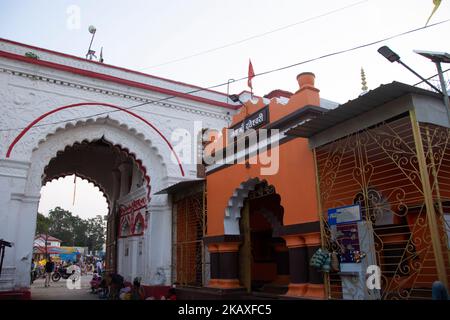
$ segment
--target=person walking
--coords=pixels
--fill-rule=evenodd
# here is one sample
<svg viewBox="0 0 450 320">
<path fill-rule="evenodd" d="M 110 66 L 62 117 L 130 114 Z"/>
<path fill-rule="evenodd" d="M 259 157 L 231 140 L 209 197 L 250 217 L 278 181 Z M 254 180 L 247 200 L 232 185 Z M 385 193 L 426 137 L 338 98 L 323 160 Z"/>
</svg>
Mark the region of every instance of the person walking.
<svg viewBox="0 0 450 320">
<path fill-rule="evenodd" d="M 50 256 L 49 258 L 45 265 L 45 287 L 49 287 L 50 285 L 50 283 L 51 275 L 54 270 L 55 265 Z"/>
<path fill-rule="evenodd" d="M 100 275 L 102 274 L 102 269 L 103 271 L 102 264 L 102 263 L 99 259 L 96 264 L 97 274 Z"/>
<path fill-rule="evenodd" d="M 36 278 L 36 264 L 34 259 L 32 259 L 31 266 L 31 268 L 30 281 L 32 285 L 33 283 Z"/>
</svg>

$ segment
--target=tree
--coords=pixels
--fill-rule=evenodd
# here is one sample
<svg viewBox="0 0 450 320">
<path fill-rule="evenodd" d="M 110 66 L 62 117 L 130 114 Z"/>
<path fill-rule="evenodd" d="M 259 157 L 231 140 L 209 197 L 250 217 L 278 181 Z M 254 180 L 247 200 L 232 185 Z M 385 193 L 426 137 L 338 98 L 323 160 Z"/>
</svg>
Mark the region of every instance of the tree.
<svg viewBox="0 0 450 320">
<path fill-rule="evenodd" d="M 62 245 L 73 246 L 88 247 L 90 251 L 101 250 L 105 241 L 105 233 L 106 227 L 102 216 L 98 215 L 94 218 L 87 219 L 83 219 L 78 216 L 74 216 L 71 212 L 58 207 L 56 207 L 49 211 L 48 218 L 38 213 L 37 230 L 42 231 L 41 233 L 45 234 L 46 232 L 62 241 Z"/>
<path fill-rule="evenodd" d="M 88 219 L 88 246 L 92 251 L 101 250 L 103 245 L 105 242 L 105 222 L 102 216 L 98 215 L 94 218 L 92 218 Z"/>
<path fill-rule="evenodd" d="M 88 240 L 88 221 L 81 218 L 77 216 L 73 216 L 75 217 L 72 217 L 72 222 L 73 236 L 72 234 L 73 245 L 80 246 L 84 247 L 87 246 Z"/>
<path fill-rule="evenodd" d="M 48 233 L 51 222 L 49 218 L 40 213 L 37 214 L 36 234 L 36 235 Z"/>
<path fill-rule="evenodd" d="M 51 222 L 49 231 L 51 235 L 61 240 L 63 245 L 74 245 L 73 236 L 73 217 L 71 212 L 63 209 L 59 207 L 57 207 L 49 211 L 49 218 Z"/>
<path fill-rule="evenodd" d="M 47 242 L 48 244 L 49 231 L 51 224 L 51 220 L 43 215 L 43 214 L 38 213 L 37 215 L 36 234 L 37 235 L 43 235 L 44 237 L 45 252 L 45 256 L 48 257 L 48 247 Z"/>
</svg>

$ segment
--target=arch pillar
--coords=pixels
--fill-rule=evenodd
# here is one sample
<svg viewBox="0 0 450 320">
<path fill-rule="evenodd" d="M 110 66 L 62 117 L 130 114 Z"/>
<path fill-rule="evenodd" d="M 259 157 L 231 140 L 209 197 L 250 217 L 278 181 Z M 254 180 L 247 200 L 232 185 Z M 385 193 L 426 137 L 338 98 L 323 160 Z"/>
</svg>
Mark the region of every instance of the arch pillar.
<svg viewBox="0 0 450 320">
<path fill-rule="evenodd" d="M 131 163 L 127 162 L 122 162 L 118 167 L 119 172 L 120 170 L 120 197 L 123 197 L 129 193 L 130 191 L 133 167 Z"/>
<path fill-rule="evenodd" d="M 301 297 L 304 296 L 307 290 L 308 280 L 307 255 L 307 251 L 304 238 L 299 235 L 287 235 L 282 237 L 286 240 L 286 246 L 288 247 L 289 255 L 290 282 L 288 286 L 288 292 L 285 294 L 288 296 L 297 296 Z"/>
<path fill-rule="evenodd" d="M 0 159 L 0 238 L 12 244 L 12 247 L 5 247 L 4 257 L 0 279 L 0 291 L 8 297 L 8 292 L 17 296 L 19 294 L 25 299 L 29 299 L 30 295 L 30 291 L 29 287 L 30 281 L 30 265 L 32 257 L 32 252 L 36 223 L 36 219 L 40 195 L 26 192 L 26 181 L 30 166 L 29 162 L 10 159 Z"/>
<path fill-rule="evenodd" d="M 277 268 L 277 272 L 276 279 L 271 283 L 274 285 L 284 286 L 290 283 L 290 274 L 289 253 L 289 249 L 284 243 L 280 242 L 273 243 L 273 248 L 275 253 L 275 257 Z"/>
<path fill-rule="evenodd" d="M 323 274 L 318 271 L 313 267 L 309 266 L 309 262 L 314 254 L 321 246 L 321 236 L 320 232 L 316 232 L 305 234 L 303 236 L 305 240 L 305 245 L 307 249 L 308 275 L 309 277 L 307 290 L 306 294 L 307 297 L 325 299 L 325 290 Z"/>
<path fill-rule="evenodd" d="M 281 231 L 282 235 L 286 242 L 289 251 L 290 273 L 290 282 L 288 289 L 287 296 L 299 297 L 317 299 L 325 299 L 325 288 L 322 274 L 308 264 L 314 254 L 321 246 L 321 237 L 318 222 L 301 224 L 285 226 Z"/>
<path fill-rule="evenodd" d="M 239 252 L 239 248 L 241 244 L 241 236 L 216 236 L 214 237 L 205 237 L 204 240 L 210 253 L 210 266 L 211 278 L 208 284 L 208 287 L 213 288 L 230 289 L 241 288 L 239 280 L 239 262 L 238 258 Z"/>
</svg>

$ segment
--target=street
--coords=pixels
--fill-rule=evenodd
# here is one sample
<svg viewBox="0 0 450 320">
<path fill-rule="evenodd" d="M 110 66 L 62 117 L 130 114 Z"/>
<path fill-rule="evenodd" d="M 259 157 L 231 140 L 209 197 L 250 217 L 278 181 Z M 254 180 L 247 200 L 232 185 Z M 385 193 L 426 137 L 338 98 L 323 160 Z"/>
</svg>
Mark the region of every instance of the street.
<svg viewBox="0 0 450 320">
<path fill-rule="evenodd" d="M 81 289 L 69 289 L 66 284 L 66 280 L 62 279 L 57 282 L 50 281 L 50 287 L 44 287 L 45 279 L 42 278 L 35 280 L 31 287 L 31 299 L 34 300 L 98 300 L 98 296 L 91 293 L 89 281 L 90 281 L 93 275 L 83 275 L 81 278 Z"/>
</svg>

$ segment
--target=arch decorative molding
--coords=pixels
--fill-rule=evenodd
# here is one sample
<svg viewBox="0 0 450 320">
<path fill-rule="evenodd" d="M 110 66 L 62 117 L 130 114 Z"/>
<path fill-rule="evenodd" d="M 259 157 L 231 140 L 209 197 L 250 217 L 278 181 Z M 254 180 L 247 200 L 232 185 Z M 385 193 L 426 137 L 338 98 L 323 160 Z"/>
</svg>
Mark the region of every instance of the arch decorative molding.
<svg viewBox="0 0 450 320">
<path fill-rule="evenodd" d="M 228 202 L 228 204 L 225 210 L 224 225 L 224 234 L 229 235 L 240 235 L 239 219 L 241 218 L 241 210 L 244 204 L 245 199 L 248 198 L 250 192 L 254 190 L 257 185 L 261 183 L 268 183 L 265 179 L 262 180 L 257 177 L 241 183 L 234 191 Z M 264 217 L 270 224 L 275 232 L 283 226 L 282 221 L 279 221 L 276 217 L 270 210 L 264 209 L 259 209 L 260 212 Z M 281 200 L 280 203 L 281 206 Z"/>
<path fill-rule="evenodd" d="M 93 178 L 89 176 L 84 175 L 77 172 L 70 171 L 66 171 L 64 172 L 59 174 L 51 177 L 46 177 L 44 181 L 43 182 L 42 186 L 45 186 L 46 184 L 55 180 L 59 180 L 60 178 L 64 178 L 68 176 L 75 175 L 80 178 L 86 180 L 90 183 L 91 183 L 100 190 L 106 200 L 108 207 L 108 212 L 110 208 L 111 199 L 110 201 L 110 196 L 107 192 L 104 186 Z"/>
<path fill-rule="evenodd" d="M 141 95 L 125 93 L 107 88 L 101 88 L 79 83 L 62 80 L 25 72 L 23 71 L 17 71 L 5 68 L 0 68 L 0 72 L 6 73 L 14 76 L 23 77 L 56 85 L 73 88 L 80 90 L 102 94 L 106 96 L 118 97 L 120 98 L 138 102 L 154 104 L 165 108 L 182 111 L 184 112 L 203 115 L 209 117 L 227 121 L 231 121 L 231 115 L 210 111 L 200 110 L 188 105 L 174 103 L 160 102 L 155 102 L 155 99 L 146 98 Z"/>
<path fill-rule="evenodd" d="M 185 175 L 183 167 L 179 158 L 173 147 L 169 141 L 162 133 L 162 132 L 151 123 L 147 120 L 141 116 L 127 109 L 110 104 L 106 103 L 94 102 L 96 103 L 79 103 L 62 106 L 45 113 L 40 116 L 27 125 L 15 138 L 9 146 L 6 154 L 6 158 L 9 158 L 14 147 L 21 139 L 31 128 L 42 120 L 49 116 L 53 114 L 64 110 L 78 107 L 101 106 L 107 107 L 124 112 L 141 121 L 151 128 L 161 137 L 177 160 L 181 175 L 183 176 Z"/>
<path fill-rule="evenodd" d="M 248 197 L 249 193 L 254 190 L 257 185 L 262 182 L 267 183 L 267 180 L 262 180 L 257 177 L 241 183 L 238 188 L 235 189 L 231 197 L 229 198 L 227 206 L 225 210 L 224 225 L 224 235 L 240 235 L 239 220 L 241 217 L 241 210 L 244 204 L 244 200 Z M 274 229 L 281 227 L 282 223 L 276 219 L 272 212 L 268 210 L 261 210 L 262 214 L 272 226 Z"/>
<path fill-rule="evenodd" d="M 65 170 L 59 171 L 51 176 L 47 176 L 48 172 L 47 170 L 52 164 L 54 160 L 56 161 L 60 155 L 64 155 L 66 151 L 70 152 L 77 148 L 81 146 L 81 150 L 84 146 L 88 147 L 90 143 L 86 140 L 84 140 L 80 143 L 76 142 L 72 145 L 67 145 L 63 151 L 58 151 L 56 156 L 50 160 L 46 167 L 45 165 L 44 172 L 43 183 L 50 180 L 56 179 L 63 176 L 73 175 L 74 174 L 93 183 L 96 186 L 102 191 L 106 198 L 109 206 L 111 202 L 110 199 L 113 191 L 110 187 L 108 191 L 107 185 L 103 185 L 101 181 L 96 179 L 94 176 L 84 174 L 85 170 L 81 169 L 68 171 L 69 170 Z M 104 143 L 110 146 L 116 153 L 116 155 L 122 155 L 126 159 L 130 159 L 134 162 L 141 173 L 143 178 L 144 179 L 148 190 L 147 197 L 148 201 L 150 198 L 150 192 L 151 188 L 150 183 L 150 177 L 147 172 L 147 170 L 140 159 L 136 158 L 136 154 L 132 153 L 126 148 L 111 143 L 102 139 Z"/>
<path fill-rule="evenodd" d="M 167 175 L 167 166 L 162 155 L 158 153 L 158 149 L 152 146 L 150 140 L 144 140 L 143 135 L 137 134 L 135 130 L 127 129 L 127 125 L 121 125 L 118 121 L 112 120 L 107 117 L 94 120 L 81 121 L 74 124 L 66 124 L 65 128 L 59 128 L 52 133 L 48 134 L 44 139 L 40 140 L 37 146 L 33 151 L 31 159 L 31 164 L 27 181 L 26 188 L 27 194 L 39 194 L 43 179 L 46 179 L 43 175 L 46 167 L 52 159 L 57 157 L 59 152 L 64 152 L 65 149 L 76 144 L 85 142 L 89 143 L 100 139 L 104 139 L 112 145 L 126 151 L 136 162 L 142 171 L 148 184 L 148 188 L 147 197 L 150 198 L 150 175 L 152 178 L 152 185 L 158 187 Z"/>
</svg>

